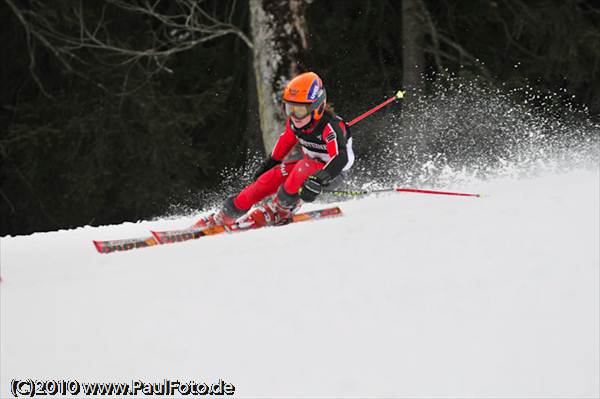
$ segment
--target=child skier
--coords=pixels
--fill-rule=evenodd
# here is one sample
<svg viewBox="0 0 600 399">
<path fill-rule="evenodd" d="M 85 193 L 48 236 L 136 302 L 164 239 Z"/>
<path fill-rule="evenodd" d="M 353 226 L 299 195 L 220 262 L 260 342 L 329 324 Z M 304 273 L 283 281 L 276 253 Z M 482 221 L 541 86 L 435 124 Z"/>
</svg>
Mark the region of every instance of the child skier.
<svg viewBox="0 0 600 399">
<path fill-rule="evenodd" d="M 228 226 L 242 220 L 252 223 L 257 226 L 285 224 L 291 222 L 294 214 L 301 207 L 301 200 L 312 202 L 333 179 L 340 178 L 341 171 L 347 171 L 353 163 L 352 141 L 348 125 L 326 105 L 326 92 L 320 77 L 315 72 L 307 72 L 294 77 L 286 86 L 283 93 L 284 110 L 287 118 L 284 132 L 280 136 L 269 158 L 263 162 L 254 175 L 255 181 L 236 195 L 228 198 L 218 212 L 204 218 L 203 223 L 206 227 L 220 224 Z M 301 146 L 303 158 L 284 162 L 283 160 L 298 142 Z M 274 198 L 251 212 L 246 219 L 241 219 L 256 203 L 275 193 Z"/>
</svg>

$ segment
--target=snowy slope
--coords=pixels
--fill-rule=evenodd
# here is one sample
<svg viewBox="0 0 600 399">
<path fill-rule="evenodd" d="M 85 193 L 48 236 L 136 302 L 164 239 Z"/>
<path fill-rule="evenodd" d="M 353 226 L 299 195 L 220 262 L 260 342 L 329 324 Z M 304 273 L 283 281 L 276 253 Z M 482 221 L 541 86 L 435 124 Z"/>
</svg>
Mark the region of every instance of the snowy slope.
<svg viewBox="0 0 600 399">
<path fill-rule="evenodd" d="M 308 396 L 476 396 L 599 397 L 599 382 L 599 247 L 599 171 L 594 168 L 521 180 L 498 180 L 450 189 L 488 193 L 489 197 L 481 199 L 405 194 L 394 194 L 341 203 L 345 216 L 341 218 L 260 230 L 231 236 L 206 237 L 196 241 L 106 255 L 97 254 L 90 240 L 134 237 L 146 234 L 149 228 L 170 229 L 188 226 L 192 219 L 167 220 L 11 237 L 1 239 L 1 398 L 8 397 L 11 378 L 73 378 L 89 381 L 160 381 L 164 378 L 211 380 L 221 378 L 234 384 L 237 396 L 301 397 Z"/>
</svg>

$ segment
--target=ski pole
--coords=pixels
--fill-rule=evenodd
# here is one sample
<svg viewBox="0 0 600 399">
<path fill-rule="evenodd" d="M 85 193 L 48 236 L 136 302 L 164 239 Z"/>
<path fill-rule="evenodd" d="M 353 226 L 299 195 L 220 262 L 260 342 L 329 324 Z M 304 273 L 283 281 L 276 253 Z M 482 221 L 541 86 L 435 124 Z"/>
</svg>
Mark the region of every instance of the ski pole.
<svg viewBox="0 0 600 399">
<path fill-rule="evenodd" d="M 452 192 L 429 190 L 418 189 L 402 188 L 393 187 L 389 188 L 370 190 L 326 190 L 322 191 L 335 195 L 342 196 L 357 196 L 370 194 L 374 193 L 391 192 L 400 192 L 419 193 L 424 194 L 445 195 L 454 196 L 473 197 L 477 197 L 479 198 L 483 196 L 482 194 L 463 193 L 457 192 Z"/>
<path fill-rule="evenodd" d="M 398 91 L 395 96 L 392 97 L 368 111 L 353 119 L 352 121 L 348 122 L 348 125 L 351 126 L 370 115 L 397 99 L 402 99 L 404 96 L 405 92 L 403 91 Z"/>
</svg>

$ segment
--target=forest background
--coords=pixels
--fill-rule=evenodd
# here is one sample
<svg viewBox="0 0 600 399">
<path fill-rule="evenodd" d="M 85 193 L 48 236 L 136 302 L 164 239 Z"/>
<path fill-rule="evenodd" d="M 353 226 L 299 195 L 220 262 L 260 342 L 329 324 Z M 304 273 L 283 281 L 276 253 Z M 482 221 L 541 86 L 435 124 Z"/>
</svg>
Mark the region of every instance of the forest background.
<svg viewBox="0 0 600 399">
<path fill-rule="evenodd" d="M 534 99 L 530 92 L 545 93 L 543 108 L 553 101 L 552 112 L 570 113 L 574 107 L 596 122 L 600 113 L 600 6 L 590 0 L 203 0 L 123 0 L 81 1 L 0 0 L 0 38 L 3 55 L 0 64 L 0 236 L 153 218 L 172 211 L 174 205 L 196 210 L 206 205 L 206 192 L 228 192 L 229 171 L 248 171 L 269 152 L 282 127 L 279 94 L 287 79 L 307 69 L 319 73 L 337 113 L 349 120 L 402 89 L 409 91 L 405 102 L 379 113 L 355 128 L 354 135 L 360 138 L 356 161 L 378 149 L 375 141 L 383 134 L 400 134 L 384 122 L 388 116 L 409 112 L 419 98 L 436 98 L 438 87 L 451 87 L 456 80 Z M 242 173 L 238 184 L 248 183 L 249 174 Z"/>
</svg>

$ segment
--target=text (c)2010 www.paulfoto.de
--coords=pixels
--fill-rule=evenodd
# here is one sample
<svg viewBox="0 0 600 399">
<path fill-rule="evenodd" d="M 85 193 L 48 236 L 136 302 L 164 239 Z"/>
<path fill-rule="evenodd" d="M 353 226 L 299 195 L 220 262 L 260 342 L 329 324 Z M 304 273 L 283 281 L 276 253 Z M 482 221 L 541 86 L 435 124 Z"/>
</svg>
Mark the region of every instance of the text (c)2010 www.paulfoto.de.
<svg viewBox="0 0 600 399">
<path fill-rule="evenodd" d="M 12 379 L 11 384 L 11 392 L 14 397 L 57 396 L 108 396 L 112 395 L 125 396 L 222 396 L 235 394 L 235 385 L 220 379 L 216 382 L 211 384 L 192 381 L 182 382 L 178 380 L 165 379 L 160 382 L 147 382 L 139 380 L 122 383 L 108 382 L 81 382 L 77 380 L 54 380 Z"/>
</svg>

